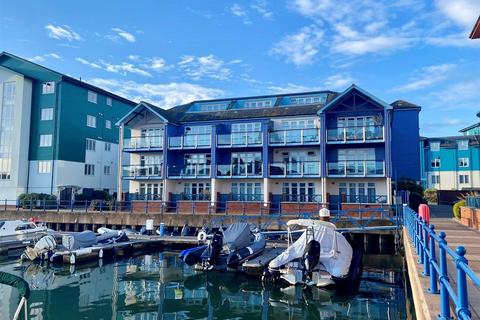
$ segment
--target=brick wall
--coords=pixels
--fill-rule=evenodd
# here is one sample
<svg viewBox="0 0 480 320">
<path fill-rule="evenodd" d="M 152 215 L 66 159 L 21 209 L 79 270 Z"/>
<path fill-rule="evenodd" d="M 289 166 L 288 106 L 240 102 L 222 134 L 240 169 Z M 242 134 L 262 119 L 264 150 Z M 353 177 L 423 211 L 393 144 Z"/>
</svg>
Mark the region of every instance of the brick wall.
<svg viewBox="0 0 480 320">
<path fill-rule="evenodd" d="M 318 213 L 319 211 L 323 206 L 323 204 L 317 203 L 310 203 L 288 202 L 281 202 L 281 214 L 290 214 L 307 213 L 314 212 Z"/>
<path fill-rule="evenodd" d="M 162 202 L 160 201 L 132 201 L 132 212 L 135 213 L 145 213 L 145 211 L 147 207 L 148 213 L 163 213 Z"/>
<path fill-rule="evenodd" d="M 476 208 L 466 207 L 461 207 L 460 210 L 460 223 L 468 227 L 470 227 L 477 230 L 480 230 L 480 209 Z"/>
<path fill-rule="evenodd" d="M 363 218 L 368 218 L 372 216 L 379 217 L 382 215 L 381 211 L 368 211 L 368 209 L 380 209 L 382 208 L 388 212 L 390 209 L 390 207 L 386 205 L 376 204 L 360 204 L 346 203 L 342 203 L 341 206 L 341 210 L 347 211 L 347 215 L 358 218 L 362 217 Z M 366 211 L 358 212 L 359 209 L 364 210 Z"/>
<path fill-rule="evenodd" d="M 179 214 L 209 214 L 210 212 L 214 213 L 215 212 L 215 208 L 211 208 L 211 212 L 210 209 L 210 201 L 187 201 L 183 200 L 181 201 L 177 201 L 177 210 Z"/>
<path fill-rule="evenodd" d="M 231 201 L 227 201 L 226 206 L 226 210 L 227 214 L 233 214 L 231 215 L 239 214 L 254 215 L 258 215 L 262 213 L 267 215 L 269 212 L 269 206 L 264 206 L 264 202 L 251 202 Z"/>
</svg>

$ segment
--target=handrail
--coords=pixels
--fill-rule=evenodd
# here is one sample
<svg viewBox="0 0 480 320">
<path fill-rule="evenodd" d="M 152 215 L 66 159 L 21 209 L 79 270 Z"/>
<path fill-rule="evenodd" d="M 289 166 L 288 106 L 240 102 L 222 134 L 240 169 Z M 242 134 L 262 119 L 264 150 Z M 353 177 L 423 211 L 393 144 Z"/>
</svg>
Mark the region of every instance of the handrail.
<svg viewBox="0 0 480 320">
<path fill-rule="evenodd" d="M 269 175 L 272 176 L 316 176 L 320 175 L 320 161 L 300 161 L 296 162 L 277 162 L 269 163 L 268 168 L 269 166 Z"/>
<path fill-rule="evenodd" d="M 163 148 L 163 140 L 164 136 L 162 135 L 157 135 L 155 136 L 139 136 L 127 138 L 124 138 L 124 149 L 133 149 L 154 148 Z"/>
<path fill-rule="evenodd" d="M 270 131 L 268 141 L 270 145 L 279 145 L 302 144 L 316 144 L 320 142 L 320 130 L 317 128 L 304 128 L 302 129 L 290 129 Z M 288 134 L 286 133 L 297 132 L 299 133 L 296 135 Z"/>
<path fill-rule="evenodd" d="M 353 126 L 343 127 L 327 128 L 327 142 L 338 142 L 359 141 L 382 140 L 384 139 L 384 132 L 385 128 L 384 125 L 366 125 L 362 126 Z"/>
<path fill-rule="evenodd" d="M 241 132 L 236 132 L 217 134 L 216 137 L 216 142 L 218 147 L 246 146 L 261 146 L 263 143 L 263 131 L 243 131 Z"/>
<path fill-rule="evenodd" d="M 385 175 L 385 161 L 381 160 L 343 160 L 341 161 L 327 162 L 327 172 L 328 176 L 346 176 L 344 177 L 353 176 L 381 176 Z"/>
<path fill-rule="evenodd" d="M 429 287 L 428 291 L 432 294 L 440 294 L 440 312 L 439 319 L 450 319 L 450 300 L 455 306 L 454 312 L 458 319 L 464 320 L 471 319 L 472 315 L 468 303 L 468 298 L 467 277 L 476 286 L 480 289 L 480 277 L 469 267 L 467 258 L 465 257 L 466 251 L 465 247 L 461 246 L 457 246 L 455 251 L 449 247 L 446 239 L 447 235 L 443 230 L 437 234 L 433 224 L 428 225 L 414 210 L 404 205 L 403 209 L 404 225 L 409 235 L 412 244 L 419 258 L 418 263 L 424 266 L 423 276 L 429 277 Z M 448 255 L 455 264 L 455 274 L 456 290 L 452 285 L 449 278 L 447 259 Z M 436 253 L 437 246 L 439 255 L 437 260 Z M 440 284 L 440 290 L 437 288 Z"/>
</svg>

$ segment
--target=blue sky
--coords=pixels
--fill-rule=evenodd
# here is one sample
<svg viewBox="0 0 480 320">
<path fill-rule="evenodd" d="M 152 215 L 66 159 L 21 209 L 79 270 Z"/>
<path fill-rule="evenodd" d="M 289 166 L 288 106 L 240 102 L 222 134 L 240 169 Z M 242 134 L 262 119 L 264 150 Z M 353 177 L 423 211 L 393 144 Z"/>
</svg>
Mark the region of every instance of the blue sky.
<svg viewBox="0 0 480 320">
<path fill-rule="evenodd" d="M 16 1 L 0 0 L 0 51 L 7 51 L 138 101 L 144 99 L 165 108 L 196 99 L 216 98 L 325 89 L 342 91 L 353 82 L 390 103 L 400 98 L 421 105 L 421 134 L 433 136 L 457 134 L 458 129 L 478 121 L 474 113 L 480 109 L 480 40 L 469 40 L 468 36 L 480 11 L 480 0 L 441 0 L 431 1 L 409 0 L 386 1 L 364 0 L 296 0 L 204 1 Z"/>
</svg>

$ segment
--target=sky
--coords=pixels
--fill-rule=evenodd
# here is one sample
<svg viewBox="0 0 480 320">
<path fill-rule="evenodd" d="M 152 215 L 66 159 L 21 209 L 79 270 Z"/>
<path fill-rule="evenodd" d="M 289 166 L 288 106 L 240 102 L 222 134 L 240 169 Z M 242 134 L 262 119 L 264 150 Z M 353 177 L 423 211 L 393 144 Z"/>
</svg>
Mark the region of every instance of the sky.
<svg viewBox="0 0 480 320">
<path fill-rule="evenodd" d="M 410 0 L 383 1 L 377 0 L 263 0 L 241 1 L 183 1 L 179 0 L 97 1 L 21 1 L 0 0 L 0 51 L 6 51 L 137 101 L 144 100 L 166 108 L 195 100 L 318 90 L 342 91 L 354 83 L 388 103 L 401 99 L 421 106 L 420 122 L 421 134 L 428 136 L 456 135 L 459 129 L 479 121 L 475 115 L 480 109 L 480 40 L 470 40 L 468 36 L 480 12 L 480 0 L 436 0 L 432 1 Z"/>
</svg>

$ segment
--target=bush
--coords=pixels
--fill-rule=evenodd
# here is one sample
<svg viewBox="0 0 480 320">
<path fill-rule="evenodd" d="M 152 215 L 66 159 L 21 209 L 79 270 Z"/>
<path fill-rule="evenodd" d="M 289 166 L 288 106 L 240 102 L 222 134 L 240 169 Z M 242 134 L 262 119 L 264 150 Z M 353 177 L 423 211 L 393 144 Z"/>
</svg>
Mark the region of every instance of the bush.
<svg viewBox="0 0 480 320">
<path fill-rule="evenodd" d="M 455 203 L 452 209 L 453 210 L 453 214 L 455 218 L 460 219 L 460 207 L 465 206 L 466 203 L 465 200 L 462 200 Z"/>
<path fill-rule="evenodd" d="M 426 200 L 430 203 L 435 203 L 438 201 L 437 194 L 437 190 L 433 188 L 429 188 L 431 189 L 426 189 L 424 192 L 424 196 Z"/>
<path fill-rule="evenodd" d="M 57 200 L 57 196 L 43 193 L 23 193 L 18 196 L 18 201 L 20 206 L 24 208 L 30 209 L 30 205 L 33 208 L 39 208 L 43 207 L 44 200 L 47 203 L 52 202 Z"/>
</svg>

